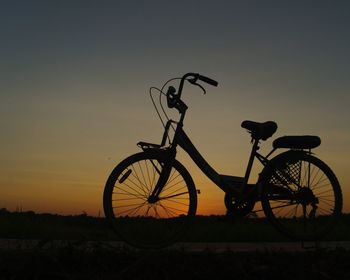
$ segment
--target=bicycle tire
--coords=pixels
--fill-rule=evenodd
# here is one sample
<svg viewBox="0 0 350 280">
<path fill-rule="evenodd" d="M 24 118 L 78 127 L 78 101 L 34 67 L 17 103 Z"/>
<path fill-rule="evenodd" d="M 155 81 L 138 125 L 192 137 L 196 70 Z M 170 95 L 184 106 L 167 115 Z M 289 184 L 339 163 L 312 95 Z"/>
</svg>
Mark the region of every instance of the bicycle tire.
<svg viewBox="0 0 350 280">
<path fill-rule="evenodd" d="M 113 169 L 106 183 L 103 198 L 104 211 L 107 219 L 112 228 L 122 240 L 135 247 L 149 249 L 155 249 L 164 247 L 170 245 L 178 240 L 188 227 L 191 218 L 195 216 L 197 205 L 197 194 L 193 180 L 186 168 L 178 161 L 174 160 L 169 178 L 160 195 L 160 200 L 152 203 L 148 202 L 148 199 L 152 190 L 156 184 L 163 165 L 166 160 L 166 158 L 161 151 L 147 151 L 132 155 L 121 162 Z"/>
<path fill-rule="evenodd" d="M 328 165 L 315 156 L 305 152 L 299 152 L 289 151 L 279 155 L 272 159 L 263 174 L 262 179 L 261 201 L 264 212 L 269 221 L 276 227 L 279 232 L 294 240 L 305 241 L 315 241 L 323 239 L 333 228 L 337 218 L 341 215 L 342 207 L 342 194 L 340 185 L 335 175 Z"/>
</svg>

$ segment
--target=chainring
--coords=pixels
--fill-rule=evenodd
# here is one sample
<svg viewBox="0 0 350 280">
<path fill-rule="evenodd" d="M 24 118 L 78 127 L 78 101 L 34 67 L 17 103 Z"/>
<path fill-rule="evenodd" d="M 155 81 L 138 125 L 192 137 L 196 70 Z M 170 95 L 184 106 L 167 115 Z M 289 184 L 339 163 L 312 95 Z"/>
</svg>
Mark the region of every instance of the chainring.
<svg viewBox="0 0 350 280">
<path fill-rule="evenodd" d="M 249 196 L 244 199 L 238 198 L 235 196 L 229 193 L 225 193 L 224 201 L 227 211 L 227 215 L 235 217 L 242 217 L 246 216 L 250 213 L 251 213 L 255 205 L 256 200 L 254 196 Z"/>
</svg>

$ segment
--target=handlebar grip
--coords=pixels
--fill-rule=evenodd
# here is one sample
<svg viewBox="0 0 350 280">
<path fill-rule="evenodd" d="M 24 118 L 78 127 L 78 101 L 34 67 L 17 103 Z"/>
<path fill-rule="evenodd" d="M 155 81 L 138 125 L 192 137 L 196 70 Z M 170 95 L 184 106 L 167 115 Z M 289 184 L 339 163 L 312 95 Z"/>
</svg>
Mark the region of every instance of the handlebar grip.
<svg viewBox="0 0 350 280">
<path fill-rule="evenodd" d="M 198 79 L 209 84 L 213 86 L 218 86 L 218 82 L 210 78 L 200 75 L 198 75 Z"/>
</svg>

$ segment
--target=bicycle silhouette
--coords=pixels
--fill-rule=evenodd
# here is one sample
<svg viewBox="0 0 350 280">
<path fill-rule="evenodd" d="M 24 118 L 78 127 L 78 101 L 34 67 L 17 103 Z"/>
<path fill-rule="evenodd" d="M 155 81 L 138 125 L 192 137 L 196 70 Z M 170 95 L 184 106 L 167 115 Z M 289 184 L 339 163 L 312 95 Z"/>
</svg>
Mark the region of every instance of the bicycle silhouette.
<svg viewBox="0 0 350 280">
<path fill-rule="evenodd" d="M 244 177 L 223 175 L 214 170 L 197 150 L 183 129 L 184 120 L 188 107 L 181 99 L 183 87 L 186 81 L 205 90 L 199 81 L 215 86 L 219 85 L 216 81 L 196 73 L 187 73 L 181 78 L 175 78 L 166 82 L 160 90 L 159 102 L 167 121 L 162 121 L 165 128 L 161 144 L 142 142 L 137 143 L 143 151 L 127 157 L 113 169 L 106 183 L 103 198 L 105 216 L 116 233 L 127 243 L 140 248 L 160 248 L 174 243 L 190 226 L 190 222 L 196 213 L 197 203 L 197 191 L 193 180 L 189 172 L 176 158 L 177 148 L 181 147 L 209 179 L 225 192 L 224 202 L 229 216 L 247 216 L 253 209 L 256 202 L 260 201 L 266 217 L 281 233 L 292 239 L 302 241 L 319 240 L 331 230 L 342 209 L 342 193 L 338 180 L 330 168 L 322 161 L 313 155 L 311 150 L 319 146 L 322 140 L 316 136 L 284 136 L 274 140 L 271 152 L 264 156 L 259 153 L 259 144 L 272 136 L 277 131 L 277 124 L 271 120 L 263 123 L 251 121 L 243 121 L 241 126 L 251 134 L 252 148 Z M 255 184 L 247 184 L 255 157 L 264 166 Z M 162 96 L 166 97 L 168 108 L 174 108 L 179 112 L 179 119 L 175 121 L 168 118 L 161 101 Z M 163 90 L 169 82 L 178 79 L 180 82 L 178 88 L 170 86 L 165 94 Z M 289 149 L 284 151 L 269 159 L 277 149 Z M 151 87 L 150 94 L 158 115 L 162 119 L 153 98 Z"/>
</svg>

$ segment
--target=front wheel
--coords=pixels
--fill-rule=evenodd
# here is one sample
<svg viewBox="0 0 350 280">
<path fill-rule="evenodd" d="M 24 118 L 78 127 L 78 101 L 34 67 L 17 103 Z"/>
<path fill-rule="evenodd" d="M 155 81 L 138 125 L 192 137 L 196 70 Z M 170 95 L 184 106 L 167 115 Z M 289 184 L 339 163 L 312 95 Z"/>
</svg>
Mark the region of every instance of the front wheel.
<svg viewBox="0 0 350 280">
<path fill-rule="evenodd" d="M 190 175 L 183 165 L 175 159 L 168 179 L 157 199 L 151 198 L 151 194 L 158 181 L 164 165 L 166 161 L 166 157 L 162 152 L 152 151 L 138 153 L 129 157 L 116 166 L 110 175 L 105 186 L 103 200 L 105 216 L 116 233 L 125 241 L 131 245 L 142 248 L 160 248 L 169 245 L 177 240 L 185 230 L 190 218 L 195 215 L 197 204 L 197 196 L 195 186 Z"/>
<path fill-rule="evenodd" d="M 340 186 L 336 177 L 330 168 L 321 160 L 311 155 L 304 152 L 286 152 L 271 160 L 270 164 L 266 168 L 261 179 L 262 185 L 261 200 L 264 212 L 269 220 L 280 232 L 293 239 L 304 241 L 320 240 L 332 229 L 336 220 L 341 213 L 342 205 L 342 195 Z"/>
</svg>

